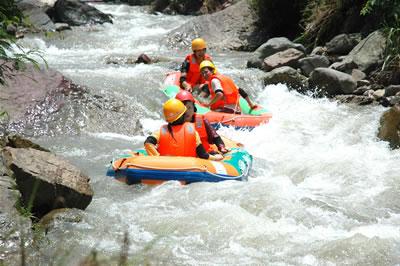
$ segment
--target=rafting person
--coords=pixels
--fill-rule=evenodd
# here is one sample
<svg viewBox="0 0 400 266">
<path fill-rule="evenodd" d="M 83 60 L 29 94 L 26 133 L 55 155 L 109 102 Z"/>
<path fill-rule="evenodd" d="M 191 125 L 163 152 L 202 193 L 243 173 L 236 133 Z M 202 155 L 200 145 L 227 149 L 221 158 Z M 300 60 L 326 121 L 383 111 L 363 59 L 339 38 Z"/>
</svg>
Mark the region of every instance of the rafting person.
<svg viewBox="0 0 400 266">
<path fill-rule="evenodd" d="M 147 153 L 152 156 L 181 156 L 196 157 L 218 161 L 223 159 L 222 154 L 209 154 L 205 149 L 201 141 L 200 135 L 195 129 L 194 123 L 185 122 L 185 117 L 184 115 L 187 109 L 181 101 L 173 98 L 165 102 L 163 106 L 163 111 L 165 119 L 168 124 L 162 126 L 161 128 L 146 139 L 144 145 Z"/>
<path fill-rule="evenodd" d="M 195 124 L 195 128 L 199 135 L 202 143 L 206 151 L 212 154 L 216 152 L 213 148 L 212 144 L 215 144 L 219 151 L 224 154 L 228 152 L 222 139 L 211 125 L 209 121 L 202 115 L 196 113 L 197 111 L 195 104 L 195 100 L 193 96 L 189 91 L 182 90 L 174 97 L 184 103 L 187 110 L 184 115 L 185 117 L 185 122 L 190 122 Z"/>
<path fill-rule="evenodd" d="M 181 71 L 180 83 L 181 87 L 187 91 L 191 92 L 195 89 L 203 90 L 206 85 L 206 82 L 201 75 L 199 67 L 203 60 L 207 60 L 212 61 L 211 55 L 206 54 L 207 46 L 206 42 L 201 38 L 196 38 L 191 42 L 192 53 L 186 56 L 184 61 L 181 66 L 180 73 Z"/>
<path fill-rule="evenodd" d="M 251 101 L 247 93 L 242 89 L 238 87 L 230 77 L 221 74 L 217 72 L 214 64 L 210 61 L 204 60 L 200 65 L 201 74 L 207 82 L 209 91 L 211 98 L 209 102 L 202 102 L 202 104 L 214 111 L 230 113 L 241 113 L 239 101 L 241 95 L 247 102 L 251 110 L 259 107 Z"/>
</svg>

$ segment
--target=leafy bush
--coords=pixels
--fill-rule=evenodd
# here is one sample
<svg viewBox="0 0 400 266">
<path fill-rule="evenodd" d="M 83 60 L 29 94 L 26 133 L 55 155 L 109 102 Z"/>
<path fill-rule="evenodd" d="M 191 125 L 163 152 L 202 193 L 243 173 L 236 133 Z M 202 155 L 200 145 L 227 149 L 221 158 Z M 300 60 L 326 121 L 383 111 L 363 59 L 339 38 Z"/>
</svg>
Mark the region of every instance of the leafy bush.
<svg viewBox="0 0 400 266">
<path fill-rule="evenodd" d="M 26 52 L 21 46 L 15 43 L 15 39 L 14 35 L 10 34 L 7 29 L 10 25 L 16 27 L 22 24 L 23 16 L 22 12 L 16 7 L 14 0 L 3 0 L 0 4 L 0 16 L 1 20 L 0 25 L 0 84 L 4 84 L 5 80 L 4 77 L 7 73 L 11 73 L 13 69 L 19 70 L 24 67 L 26 62 L 30 62 L 37 68 L 39 68 L 39 65 L 37 61 L 32 58 L 35 56 L 39 56 L 46 63 L 40 53 L 36 50 L 31 50 Z"/>
<path fill-rule="evenodd" d="M 386 46 L 384 65 L 383 63 L 382 69 L 394 69 L 398 71 L 400 68 L 400 4 L 400 0 L 368 0 L 365 4 L 361 11 L 361 15 L 365 16 L 372 17 L 380 18 L 380 24 L 387 38 L 387 48 Z"/>
</svg>

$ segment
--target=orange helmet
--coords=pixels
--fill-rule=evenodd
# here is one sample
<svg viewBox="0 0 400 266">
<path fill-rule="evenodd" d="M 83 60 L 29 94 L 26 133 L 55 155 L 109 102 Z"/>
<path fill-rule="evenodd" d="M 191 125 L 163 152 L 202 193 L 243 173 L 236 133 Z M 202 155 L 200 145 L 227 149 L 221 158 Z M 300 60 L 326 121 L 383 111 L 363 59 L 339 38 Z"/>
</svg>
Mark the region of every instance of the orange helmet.
<svg viewBox="0 0 400 266">
<path fill-rule="evenodd" d="M 190 101 L 194 103 L 195 101 L 193 96 L 190 92 L 185 90 L 181 90 L 178 94 L 176 94 L 175 98 L 183 102 L 186 101 Z"/>
<path fill-rule="evenodd" d="M 166 101 L 163 106 L 163 111 L 165 119 L 168 123 L 171 123 L 177 120 L 185 113 L 187 109 L 185 105 L 180 101 L 176 99 L 173 98 Z"/>
<path fill-rule="evenodd" d="M 191 46 L 193 51 L 200 50 L 207 48 L 207 45 L 205 41 L 201 38 L 197 38 L 193 40 Z"/>
</svg>

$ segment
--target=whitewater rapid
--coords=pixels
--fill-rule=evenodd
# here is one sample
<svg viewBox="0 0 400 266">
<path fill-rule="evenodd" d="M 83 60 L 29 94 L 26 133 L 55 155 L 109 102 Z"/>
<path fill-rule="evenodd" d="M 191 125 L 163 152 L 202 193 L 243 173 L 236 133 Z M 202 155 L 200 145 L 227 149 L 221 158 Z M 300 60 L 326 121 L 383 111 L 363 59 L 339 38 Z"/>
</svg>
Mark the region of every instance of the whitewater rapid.
<svg viewBox="0 0 400 266">
<path fill-rule="evenodd" d="M 76 211 L 81 221 L 58 221 L 47 234 L 48 242 L 40 247 L 39 260 L 43 263 L 50 261 L 67 265 L 77 265 L 93 250 L 97 250 L 101 258 L 118 258 L 125 232 L 129 235 L 129 263 L 135 265 L 400 265 L 400 150 L 390 150 L 387 143 L 376 139 L 380 116 L 386 110 L 379 106 L 364 107 L 340 104 L 334 101 L 309 97 L 291 90 L 284 84 L 262 86 L 262 71 L 245 68 L 248 53 L 230 52 L 223 54 L 209 51 L 220 71 L 231 76 L 241 85 L 247 88 L 254 99 L 273 113 L 273 119 L 267 124 L 250 131 L 237 131 L 231 128 L 222 128 L 220 133 L 244 144 L 255 160 L 248 182 L 201 183 L 183 186 L 176 182 L 169 182 L 157 187 L 129 186 L 117 182 L 105 176 L 107 166 L 113 157 L 128 150 L 141 147 L 146 135 L 162 124 L 161 103 L 166 100 L 160 90 L 165 73 L 173 70 L 189 51 L 178 51 L 170 48 L 161 40 L 168 31 L 188 21 L 192 17 L 145 13 L 145 8 L 98 4 L 99 9 L 114 16 L 114 24 L 78 27 L 54 36 L 30 36 L 23 41 L 28 47 L 41 49 L 50 67 L 58 70 L 78 84 L 86 85 L 98 93 L 105 92 L 124 97 L 134 106 L 141 106 L 132 116 L 141 116 L 140 123 L 144 131 L 122 134 L 119 128 L 105 132 L 90 128 L 77 135 L 65 135 L 37 138 L 35 141 L 76 164 L 90 176 L 95 195 L 92 202 L 85 211 Z M 170 57 L 170 62 L 150 65 L 106 64 L 108 57 L 130 58 L 141 54 Z"/>
</svg>

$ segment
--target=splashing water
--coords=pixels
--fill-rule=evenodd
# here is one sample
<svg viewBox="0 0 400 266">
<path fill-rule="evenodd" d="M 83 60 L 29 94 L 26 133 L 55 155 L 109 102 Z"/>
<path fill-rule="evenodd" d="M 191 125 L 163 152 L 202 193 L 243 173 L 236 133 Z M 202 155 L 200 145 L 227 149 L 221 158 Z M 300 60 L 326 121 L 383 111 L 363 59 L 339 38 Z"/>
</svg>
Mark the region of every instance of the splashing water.
<svg viewBox="0 0 400 266">
<path fill-rule="evenodd" d="M 129 233 L 129 260 L 132 264 L 235 265 L 395 265 L 400 263 L 400 155 L 398 150 L 390 150 L 387 143 L 376 140 L 376 135 L 383 107 L 359 107 L 339 104 L 327 99 L 316 99 L 290 91 L 285 85 L 261 86 L 262 71 L 243 68 L 249 54 L 234 52 L 213 56 L 221 72 L 229 75 L 249 89 L 250 93 L 256 101 L 271 110 L 273 117 L 270 123 L 248 131 L 236 131 L 231 128 L 221 128 L 220 133 L 243 143 L 254 158 L 253 168 L 248 182 L 201 183 L 183 186 L 175 182 L 169 182 L 157 187 L 129 186 L 116 182 L 105 176 L 106 167 L 113 156 L 142 146 L 145 136 L 161 124 L 160 107 L 165 98 L 159 91 L 164 74 L 172 70 L 168 64 L 143 65 L 106 65 L 103 58 L 112 55 L 127 57 L 141 53 L 167 56 L 179 62 L 188 51 L 171 51 L 161 42 L 162 34 L 186 22 L 190 17 L 146 14 L 142 8 L 119 5 L 96 5 L 100 9 L 114 16 L 114 24 L 75 28 L 70 32 L 65 32 L 62 39 L 34 37 L 24 40 L 29 46 L 42 48 L 50 65 L 75 81 L 97 90 L 126 96 L 132 105 L 142 105 L 149 116 L 140 120 L 145 133 L 121 134 L 117 127 L 114 132 L 99 132 L 92 128 L 77 136 L 42 137 L 36 141 L 74 162 L 90 176 L 95 193 L 94 199 L 86 211 L 81 211 L 82 222 L 57 222 L 47 236 L 51 243 L 41 248 L 42 260 L 58 254 L 71 265 L 76 265 L 94 249 L 108 256 L 118 256 L 125 231 Z"/>
</svg>

